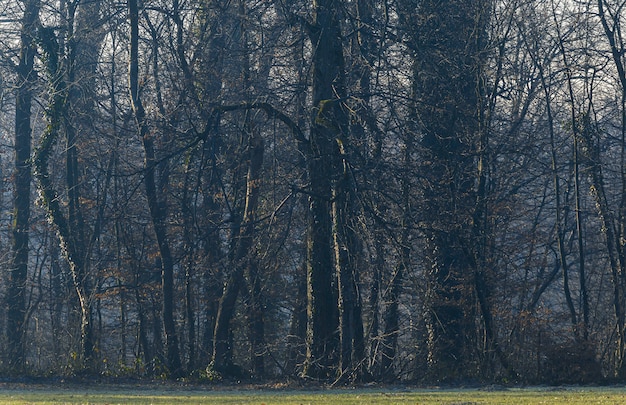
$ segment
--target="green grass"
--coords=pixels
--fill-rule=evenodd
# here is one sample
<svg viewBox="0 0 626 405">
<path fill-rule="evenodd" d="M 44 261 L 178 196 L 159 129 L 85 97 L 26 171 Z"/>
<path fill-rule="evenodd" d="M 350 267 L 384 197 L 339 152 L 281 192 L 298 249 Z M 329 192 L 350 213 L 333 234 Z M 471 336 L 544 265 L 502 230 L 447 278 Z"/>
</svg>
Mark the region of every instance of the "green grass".
<svg viewBox="0 0 626 405">
<path fill-rule="evenodd" d="M 453 405 L 532 404 L 626 404 L 626 388 L 511 389 L 500 391 L 470 390 L 435 390 L 359 389 L 304 391 L 251 390 L 229 391 L 222 390 L 176 389 L 161 389 L 151 390 L 145 387 L 135 390 L 131 388 L 34 388 L 22 387 L 20 388 L 0 388 L 0 404 L 159 404 L 288 404 L 335 404 L 339 405 L 358 404 L 385 404 Z"/>
</svg>

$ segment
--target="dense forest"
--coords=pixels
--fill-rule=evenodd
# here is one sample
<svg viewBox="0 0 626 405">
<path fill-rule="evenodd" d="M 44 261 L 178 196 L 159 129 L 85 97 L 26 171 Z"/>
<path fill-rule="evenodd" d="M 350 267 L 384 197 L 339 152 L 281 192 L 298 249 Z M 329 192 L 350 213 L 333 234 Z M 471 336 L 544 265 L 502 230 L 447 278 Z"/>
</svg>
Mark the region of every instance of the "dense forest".
<svg viewBox="0 0 626 405">
<path fill-rule="evenodd" d="M 3 0 L 0 9 L 0 376 L 119 376 L 217 381 L 230 378 L 303 379 L 338 384 L 374 381 L 572 383 L 626 380 L 626 65 L 625 2 L 609 0 Z"/>
</svg>

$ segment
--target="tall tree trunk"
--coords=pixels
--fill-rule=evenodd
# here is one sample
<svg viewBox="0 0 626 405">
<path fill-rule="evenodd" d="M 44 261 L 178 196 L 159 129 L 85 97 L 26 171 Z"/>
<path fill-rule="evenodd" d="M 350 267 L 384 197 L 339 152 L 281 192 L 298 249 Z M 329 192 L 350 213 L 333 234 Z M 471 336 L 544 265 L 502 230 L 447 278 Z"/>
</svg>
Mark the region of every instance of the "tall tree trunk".
<svg viewBox="0 0 626 405">
<path fill-rule="evenodd" d="M 86 53 L 96 52 L 91 47 L 87 51 L 79 42 L 85 33 L 79 31 L 87 29 L 86 24 L 97 24 L 97 8 L 95 17 L 86 19 L 81 6 L 81 23 L 76 22 L 77 3 L 68 3 L 67 22 L 66 58 L 68 62 L 66 66 L 66 79 L 69 84 L 66 101 L 65 112 L 63 116 L 63 126 L 65 133 L 66 170 L 65 175 L 67 195 L 67 220 L 70 231 L 70 237 L 77 253 L 80 257 L 73 260 L 80 260 L 79 274 L 88 310 L 82 309 L 81 334 L 84 342 L 84 357 L 87 368 L 92 366 L 95 344 L 92 311 L 92 288 L 88 269 L 89 263 L 89 254 L 85 236 L 85 226 L 81 204 L 81 183 L 78 160 L 78 132 L 84 129 L 85 118 L 79 114 L 93 111 L 93 96 L 79 93 L 75 84 L 79 81 L 87 88 L 93 88 L 93 74 L 88 73 L 90 69 L 95 69 L 97 56 L 90 61 L 84 59 Z M 89 43 L 99 50 L 97 43 Z M 91 4 L 98 5 L 100 1 L 96 1 Z M 91 66 L 85 69 L 85 65 Z M 82 83 L 83 78 L 86 82 Z M 75 24 L 77 29 L 75 33 Z"/>
<path fill-rule="evenodd" d="M 385 258 L 383 254 L 384 248 L 384 241 L 380 234 L 376 234 L 374 242 L 375 258 L 372 268 L 372 279 L 370 288 L 368 304 L 370 311 L 370 320 L 367 331 L 368 345 L 368 372 L 370 377 L 376 380 L 381 377 L 382 373 L 381 342 L 383 338 L 381 334 L 380 309 L 381 305 L 381 291 L 382 277 L 385 267 Z"/>
<path fill-rule="evenodd" d="M 608 202 L 606 194 L 602 164 L 600 159 L 599 130 L 592 122 L 588 115 L 584 115 L 579 121 L 580 126 L 577 130 L 584 148 L 589 164 L 589 174 L 591 181 L 591 189 L 595 202 L 605 239 L 607 253 L 612 276 L 613 290 L 613 306 L 616 323 L 615 327 L 616 335 L 616 361 L 614 372 L 617 376 L 624 371 L 624 361 L 626 357 L 625 323 L 626 317 L 624 306 L 624 284 L 623 275 L 624 267 L 620 257 L 620 249 L 615 219 Z"/>
<path fill-rule="evenodd" d="M 578 151 L 579 137 L 576 126 L 577 115 L 576 108 L 576 101 L 571 68 L 568 62 L 564 38 L 559 27 L 558 20 L 553 4 L 553 16 L 558 36 L 558 44 L 564 66 L 569 66 L 566 70 L 567 87 L 570 105 L 570 116 L 573 132 L 573 153 L 575 200 L 575 209 L 578 239 L 579 257 L 580 294 L 583 302 L 582 309 L 583 323 L 578 319 L 569 288 L 569 271 L 564 250 L 563 233 L 560 218 L 560 202 L 558 178 L 556 172 L 556 158 L 552 112 L 547 85 L 543 69 L 538 61 L 534 62 L 539 68 L 542 84 L 545 90 L 547 111 L 550 128 L 550 141 L 552 152 L 552 164 L 553 168 L 557 210 L 557 230 L 560 261 L 563 271 L 563 282 L 567 305 L 571 315 L 576 339 L 580 340 L 581 328 L 583 328 L 582 334 L 583 344 L 587 341 L 588 311 L 588 305 L 585 278 L 585 256 L 582 238 L 582 221 L 580 209 L 580 183 Z"/>
<path fill-rule="evenodd" d="M 206 261 L 204 273 L 204 297 L 206 304 L 204 311 L 205 315 L 205 320 L 202 343 L 202 352 L 200 358 L 201 364 L 206 364 L 211 361 L 214 351 L 214 338 L 220 295 L 223 285 L 217 265 L 220 256 L 219 233 L 220 213 L 216 195 L 219 193 L 217 184 L 220 174 L 217 168 L 215 147 L 216 141 L 204 141 L 203 147 L 210 166 L 205 169 L 206 184 L 204 190 L 202 207 L 207 218 L 206 222 L 209 227 L 206 231 L 203 249 L 204 256 Z"/>
<path fill-rule="evenodd" d="M 287 372 L 295 375 L 300 371 L 299 368 L 304 362 L 305 358 L 305 348 L 307 325 L 307 284 L 306 269 L 303 265 L 295 274 L 295 296 L 293 310 L 290 321 L 290 328 L 287 343 L 288 347 L 287 360 L 285 368 Z"/>
<path fill-rule="evenodd" d="M 96 28 L 99 23 L 99 0 L 86 5 L 75 3 L 61 4 L 61 8 L 64 12 L 66 35 L 63 49 L 53 28 L 40 28 L 39 33 L 39 42 L 47 62 L 47 70 L 52 94 L 47 114 L 49 124 L 42 137 L 34 158 L 34 167 L 39 189 L 43 197 L 43 204 L 52 223 L 56 226 L 63 253 L 69 263 L 73 281 L 79 301 L 81 313 L 81 338 L 80 361 L 87 372 L 94 371 L 95 341 L 92 314 L 92 294 L 91 277 L 89 273 L 90 245 L 86 239 L 86 229 L 82 214 L 81 201 L 81 184 L 79 163 L 78 136 L 88 125 L 84 115 L 93 112 L 94 93 L 84 94 L 78 88 L 93 89 L 97 57 L 101 42 L 104 34 Z M 67 196 L 67 215 L 58 202 L 58 194 L 48 172 L 48 160 L 61 133 L 65 134 L 65 149 L 66 157 L 65 188 Z M 107 199 L 103 198 L 99 216 L 92 232 L 91 242 L 96 240 L 101 230 L 102 214 Z M 105 182 L 108 187 L 111 173 L 109 171 Z"/>
<path fill-rule="evenodd" d="M 598 12 L 604 33 L 609 45 L 614 64 L 621 87 L 620 109 L 621 115 L 621 187 L 621 198 L 619 210 L 615 216 L 610 210 L 604 187 L 604 177 L 600 160 L 599 132 L 592 122 L 589 113 L 582 117 L 579 131 L 586 153 L 591 165 L 592 190 L 606 239 L 606 244 L 613 281 L 613 306 L 615 313 L 616 328 L 617 333 L 615 374 L 623 378 L 626 374 L 626 318 L 624 306 L 626 291 L 626 282 L 624 272 L 626 265 L 626 258 L 622 241 L 624 237 L 626 214 L 626 148 L 625 144 L 626 140 L 626 68 L 623 61 L 624 45 L 620 28 L 620 21 L 622 17 L 620 8 L 616 13 L 608 9 L 610 5 L 604 0 L 597 0 Z"/>
<path fill-rule="evenodd" d="M 360 378 L 363 372 L 364 348 L 364 339 L 362 317 L 362 304 L 359 289 L 359 276 L 357 263 L 360 256 L 358 249 L 359 245 L 356 233 L 357 225 L 350 219 L 355 215 L 354 188 L 351 177 L 351 170 L 345 154 L 343 142 L 340 142 L 340 152 L 342 156 L 343 173 L 333 191 L 332 213 L 333 217 L 333 242 L 335 253 L 335 265 L 337 274 L 339 295 L 338 302 L 340 317 L 340 340 L 341 348 L 339 369 L 341 378 Z"/>
<path fill-rule="evenodd" d="M 483 92 L 481 75 L 486 23 L 486 15 L 491 11 L 487 1 L 482 0 L 441 2 L 428 0 L 419 2 L 416 15 L 413 2 L 407 2 L 406 14 L 415 16 L 414 26 L 409 27 L 413 36 L 412 49 L 415 54 L 414 75 L 414 90 L 419 127 L 422 133 L 421 146 L 423 154 L 424 209 L 423 214 L 428 253 L 427 290 L 425 316 L 428 335 L 428 360 L 430 377 L 434 380 L 451 380 L 468 377 L 476 373 L 477 369 L 472 369 L 473 341 L 476 330 L 473 295 L 475 286 L 473 281 L 476 268 L 472 253 L 472 222 L 476 201 L 475 193 L 476 165 L 473 158 L 478 146 Z"/>
<path fill-rule="evenodd" d="M 573 161 L 574 167 L 575 205 L 578 255 L 579 269 L 579 285 L 582 304 L 582 322 L 580 326 L 582 330 L 582 338 L 585 343 L 589 343 L 590 311 L 587 284 L 586 261 L 585 247 L 583 229 L 583 220 L 581 201 L 581 187 L 580 170 L 579 147 L 578 137 L 575 136 L 573 145 L 574 153 Z"/>
<path fill-rule="evenodd" d="M 301 374 L 306 355 L 307 327 L 307 300 L 308 282 L 307 277 L 308 261 L 304 260 L 301 266 L 297 267 L 294 274 L 296 288 L 293 303 L 293 311 L 291 316 L 289 337 L 287 341 L 288 346 L 288 359 L 286 367 L 287 372 L 291 372 L 295 375 Z M 290 60 L 298 73 L 298 83 L 306 83 L 307 69 L 306 65 L 304 32 L 296 31 L 296 43 L 290 56 Z M 297 126 L 303 129 L 306 125 L 306 91 L 299 91 L 295 96 L 295 115 L 297 119 Z M 308 143 L 304 142 L 298 142 L 298 167 L 306 167 L 307 163 L 305 157 L 309 154 Z M 307 208 L 308 196 L 300 195 L 298 204 Z M 309 224 L 308 211 L 304 211 L 304 224 Z M 305 184 L 307 180 L 305 172 L 302 179 Z M 308 251 L 308 246 L 305 246 L 304 251 L 305 257 Z"/>
<path fill-rule="evenodd" d="M 30 209 L 31 177 L 31 167 L 29 162 L 31 151 L 31 128 L 32 82 L 34 78 L 34 56 L 36 52 L 34 39 L 39 12 L 39 4 L 37 0 L 24 2 L 24 11 L 20 36 L 20 57 L 17 69 L 18 83 L 16 94 L 15 127 L 15 146 L 14 205 L 12 263 L 8 279 L 7 296 L 8 311 L 7 318 L 7 344 L 8 364 L 15 371 L 19 372 L 25 366 L 26 324 L 26 317 L 25 286 L 28 273 Z"/>
<path fill-rule="evenodd" d="M 181 200 L 181 213 L 183 218 L 184 240 L 185 296 L 185 316 L 187 340 L 187 358 L 188 356 L 187 369 L 188 373 L 196 369 L 198 362 L 196 355 L 196 329 L 194 299 L 194 273 L 196 245 L 195 237 L 198 236 L 191 231 L 194 229 L 194 215 L 192 207 L 192 194 L 199 192 L 198 187 L 192 188 L 192 167 L 195 151 L 191 150 L 186 158 L 183 190 Z"/>
<path fill-rule="evenodd" d="M 46 113 L 48 123 L 33 158 L 33 168 L 42 203 L 51 222 L 55 225 L 61 246 L 61 250 L 69 265 L 74 287 L 78 296 L 81 312 L 81 332 L 79 356 L 83 366 L 89 370 L 93 354 L 92 315 L 89 289 L 86 286 L 85 252 L 78 246 L 68 219 L 61 208 L 59 196 L 50 177 L 48 165 L 53 148 L 59 137 L 64 124 L 66 125 L 68 89 L 66 81 L 64 68 L 59 60 L 59 44 L 54 30 L 50 28 L 40 28 L 38 40 L 46 59 L 46 68 L 50 85 L 51 98 Z"/>
<path fill-rule="evenodd" d="M 325 379 L 332 377 L 337 373 L 341 354 L 340 350 L 337 272 L 333 258 L 333 222 L 332 205 L 335 183 L 341 175 L 339 151 L 339 143 L 347 132 L 347 120 L 341 104 L 345 95 L 344 60 L 340 26 L 340 8 L 337 0 L 323 0 L 314 2 L 314 20 L 311 29 L 311 39 L 313 47 L 312 62 L 313 79 L 312 86 L 312 102 L 316 112 L 311 125 L 307 166 L 310 183 L 307 261 L 308 296 L 307 315 L 307 351 L 303 373 L 309 377 Z M 335 223 L 340 224 L 343 218 L 335 218 Z"/>
<path fill-rule="evenodd" d="M 593 191 L 606 240 L 608 256 L 611 267 L 614 286 L 614 306 L 617 333 L 615 374 L 622 377 L 626 375 L 626 318 L 624 306 L 626 291 L 626 275 L 623 271 L 626 267 L 626 246 L 620 242 L 624 240 L 626 233 L 626 68 L 623 61 L 624 50 L 624 41 L 621 28 L 621 6 L 615 13 L 609 9 L 610 4 L 603 0 L 597 0 L 598 13 L 607 40 L 609 44 L 613 61 L 621 88 L 620 107 L 621 117 L 621 146 L 620 157 L 621 199 L 619 209 L 616 216 L 612 215 L 609 209 L 604 188 L 604 183 L 600 159 L 600 154 L 597 136 L 598 132 L 591 122 L 591 117 L 587 113 L 583 118 L 583 127 L 580 133 L 592 164 L 591 173 Z"/>
<path fill-rule="evenodd" d="M 406 178 L 401 179 L 402 193 L 402 221 L 400 225 L 401 228 L 399 252 L 399 262 L 396 266 L 388 285 L 384 299 L 386 306 L 384 314 L 384 331 L 382 345 L 381 370 L 383 379 L 390 381 L 396 377 L 394 371 L 393 365 L 396 360 L 398 346 L 399 324 L 399 307 L 401 290 L 404 276 L 407 272 L 409 267 L 411 250 L 409 245 L 411 208 L 410 203 L 410 180 Z M 407 169 L 411 164 L 411 157 L 414 151 L 414 144 L 411 136 L 407 136 L 404 147 L 404 160 L 403 164 Z"/>
<path fill-rule="evenodd" d="M 174 298 L 174 264 L 167 235 L 167 213 L 165 205 L 159 198 L 159 192 L 156 179 L 156 168 L 157 164 L 154 145 L 154 139 L 148 128 L 145 110 L 139 92 L 139 61 L 138 57 L 139 39 L 139 11 L 137 0 L 128 0 L 130 27 L 129 82 L 131 104 L 139 131 L 139 135 L 143 143 L 145 156 L 144 167 L 145 172 L 144 181 L 148 205 L 157 242 L 161 265 L 162 310 L 163 324 L 167 354 L 167 366 L 172 377 L 178 377 L 182 375 L 182 366 L 179 345 L 174 316 L 175 311 Z"/>
<path fill-rule="evenodd" d="M 262 276 L 259 267 L 258 258 L 254 249 L 250 249 L 247 260 L 246 271 L 247 284 L 249 288 L 249 295 L 247 305 L 247 317 L 249 334 L 251 363 L 251 370 L 253 375 L 257 377 L 263 377 L 265 373 L 265 315 L 262 290 Z M 258 205 L 258 198 L 260 193 L 261 169 L 264 153 L 264 142 L 260 134 L 254 132 L 251 139 L 251 158 L 249 177 L 253 178 L 253 184 L 248 186 L 247 194 L 254 193 L 254 197 L 247 197 L 247 200 L 254 198 L 253 204 L 256 208 Z M 256 212 L 251 212 L 251 218 L 256 221 Z"/>
</svg>

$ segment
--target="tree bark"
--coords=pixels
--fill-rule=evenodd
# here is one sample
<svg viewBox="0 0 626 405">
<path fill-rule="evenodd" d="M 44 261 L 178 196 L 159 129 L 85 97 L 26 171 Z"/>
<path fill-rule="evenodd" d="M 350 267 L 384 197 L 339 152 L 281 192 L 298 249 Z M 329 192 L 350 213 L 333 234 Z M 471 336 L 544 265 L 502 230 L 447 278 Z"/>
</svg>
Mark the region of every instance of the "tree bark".
<svg viewBox="0 0 626 405">
<path fill-rule="evenodd" d="M 306 376 L 323 379 L 334 377 L 338 371 L 341 356 L 338 299 L 338 276 L 333 259 L 333 211 L 332 204 L 336 183 L 341 172 L 338 145 L 347 129 L 347 119 L 341 105 L 345 92 L 345 80 L 343 48 L 341 41 L 339 6 L 335 0 L 314 1 L 314 19 L 310 34 L 313 47 L 312 64 L 313 77 L 312 88 L 312 101 L 315 111 L 311 125 L 307 163 L 310 184 L 307 262 L 308 295 L 307 314 L 307 353 L 303 372 Z M 335 217 L 336 224 L 344 219 Z"/>
<path fill-rule="evenodd" d="M 334 187 L 332 207 L 333 221 L 333 242 L 335 254 L 335 264 L 338 281 L 338 296 L 341 352 L 339 369 L 341 379 L 349 378 L 354 380 L 360 378 L 363 373 L 363 363 L 365 351 L 362 317 L 362 305 L 359 287 L 358 259 L 360 255 L 358 249 L 359 245 L 356 233 L 357 224 L 350 220 L 355 214 L 354 189 L 351 179 L 351 173 L 344 149 L 341 142 L 339 151 L 342 157 L 343 172 L 338 184 Z"/>
</svg>

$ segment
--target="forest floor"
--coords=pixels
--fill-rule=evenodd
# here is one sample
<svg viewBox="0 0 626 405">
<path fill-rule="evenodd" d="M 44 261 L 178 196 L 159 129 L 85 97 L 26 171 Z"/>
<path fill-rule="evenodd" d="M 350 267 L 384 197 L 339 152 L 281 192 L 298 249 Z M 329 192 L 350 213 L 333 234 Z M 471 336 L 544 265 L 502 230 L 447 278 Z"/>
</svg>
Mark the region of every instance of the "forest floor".
<svg viewBox="0 0 626 405">
<path fill-rule="evenodd" d="M 383 386 L 336 388 L 314 387 L 296 388 L 279 384 L 265 385 L 231 384 L 192 385 L 166 382 L 90 383 L 83 381 L 79 383 L 60 380 L 41 382 L 0 382 L 0 404 L 99 404 L 260 404 L 335 404 L 339 405 L 358 404 L 372 404 L 469 405 L 482 404 L 486 405 L 505 404 L 572 404 L 576 405 L 599 404 L 626 404 L 626 387 L 621 386 L 601 387 L 535 387 L 513 388 L 500 387 L 464 388 L 415 388 L 407 386 Z"/>
</svg>

